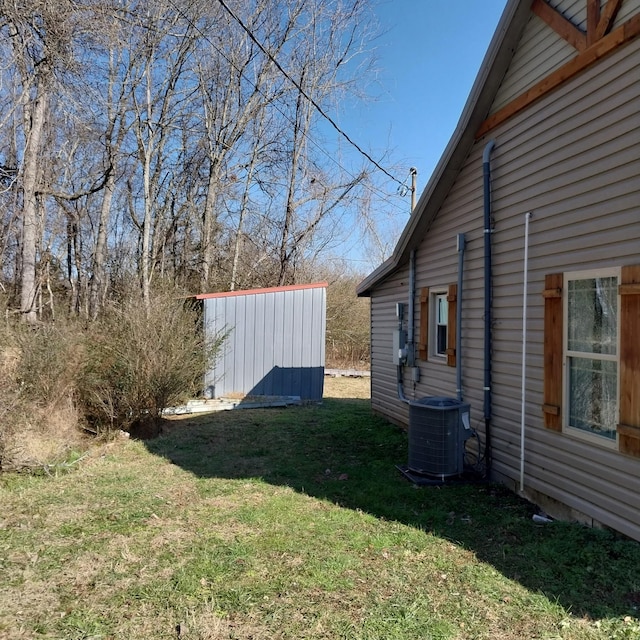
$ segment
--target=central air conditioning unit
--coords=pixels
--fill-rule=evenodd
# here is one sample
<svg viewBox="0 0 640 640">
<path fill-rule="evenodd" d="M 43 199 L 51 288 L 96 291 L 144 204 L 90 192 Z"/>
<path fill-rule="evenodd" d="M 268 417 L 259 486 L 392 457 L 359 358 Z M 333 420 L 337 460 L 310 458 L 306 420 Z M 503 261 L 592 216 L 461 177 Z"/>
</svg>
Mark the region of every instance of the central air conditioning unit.
<svg viewBox="0 0 640 640">
<path fill-rule="evenodd" d="M 419 474 L 435 477 L 441 480 L 462 474 L 464 470 L 464 453 L 466 440 L 472 435 L 470 423 L 470 405 L 452 398 L 432 396 L 409 402 L 408 459 L 408 469 Z"/>
</svg>

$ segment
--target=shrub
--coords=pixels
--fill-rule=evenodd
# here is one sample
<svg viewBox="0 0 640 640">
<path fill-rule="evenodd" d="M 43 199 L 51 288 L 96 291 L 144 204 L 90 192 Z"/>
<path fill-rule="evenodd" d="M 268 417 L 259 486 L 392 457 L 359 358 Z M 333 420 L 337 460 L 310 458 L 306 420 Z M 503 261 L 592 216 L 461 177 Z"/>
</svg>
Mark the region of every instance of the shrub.
<svg viewBox="0 0 640 640">
<path fill-rule="evenodd" d="M 154 433 L 163 408 L 192 396 L 202 390 L 203 375 L 221 345 L 221 339 L 207 340 L 201 329 L 201 314 L 194 303 L 165 294 L 154 297 L 148 314 L 138 297 L 131 296 L 128 300 L 109 306 L 100 320 L 83 327 L 78 321 L 61 319 L 33 326 L 7 321 L 0 324 L 0 470 L 45 469 L 66 459 L 70 451 L 84 448 L 79 424 L 95 433 L 107 435 L 118 429 L 129 430 L 143 424 Z"/>
<path fill-rule="evenodd" d="M 202 332 L 200 310 L 195 302 L 179 299 L 167 293 L 154 296 L 148 312 L 140 299 L 132 297 L 119 304 L 113 304 L 105 310 L 103 317 L 93 325 L 88 336 L 85 356 L 86 360 L 78 386 L 79 397 L 89 424 L 98 432 L 120 429 L 128 431 L 143 424 L 149 425 L 153 431 L 164 408 L 201 392 L 204 373 L 211 363 L 221 344 L 221 339 L 208 340 Z"/>
<path fill-rule="evenodd" d="M 70 450 L 81 447 L 81 435 L 78 429 L 78 418 L 73 402 L 74 384 L 81 361 L 81 333 L 75 324 L 65 322 L 31 326 L 5 321 L 0 328 L 0 470 L 21 470 L 47 467 L 66 458 Z"/>
</svg>

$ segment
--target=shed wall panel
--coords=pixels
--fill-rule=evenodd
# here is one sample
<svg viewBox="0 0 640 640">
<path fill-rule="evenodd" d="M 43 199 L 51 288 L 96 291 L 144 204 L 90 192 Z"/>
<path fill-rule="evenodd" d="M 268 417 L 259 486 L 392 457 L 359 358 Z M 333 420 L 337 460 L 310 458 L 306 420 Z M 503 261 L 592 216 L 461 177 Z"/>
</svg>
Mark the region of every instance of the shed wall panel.
<svg viewBox="0 0 640 640">
<path fill-rule="evenodd" d="M 221 331 L 229 333 L 215 366 L 205 376 L 205 386 L 214 389 L 213 397 L 256 395 L 265 396 L 297 396 L 305 400 L 322 400 L 324 373 L 326 313 L 326 289 L 322 286 L 308 288 L 260 291 L 204 298 L 205 320 L 208 333 L 212 336 Z"/>
</svg>

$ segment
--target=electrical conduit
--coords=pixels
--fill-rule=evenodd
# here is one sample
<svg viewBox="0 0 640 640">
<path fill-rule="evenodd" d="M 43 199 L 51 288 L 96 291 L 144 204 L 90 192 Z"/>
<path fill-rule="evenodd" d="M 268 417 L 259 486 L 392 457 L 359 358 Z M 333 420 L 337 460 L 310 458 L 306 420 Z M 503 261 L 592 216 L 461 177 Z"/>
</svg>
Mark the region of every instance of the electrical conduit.
<svg viewBox="0 0 640 640">
<path fill-rule="evenodd" d="M 408 309 L 407 338 L 407 364 L 410 368 L 415 366 L 415 298 L 416 286 L 415 282 L 416 268 L 416 251 L 415 249 L 410 252 L 409 277 L 409 298 Z"/>
</svg>

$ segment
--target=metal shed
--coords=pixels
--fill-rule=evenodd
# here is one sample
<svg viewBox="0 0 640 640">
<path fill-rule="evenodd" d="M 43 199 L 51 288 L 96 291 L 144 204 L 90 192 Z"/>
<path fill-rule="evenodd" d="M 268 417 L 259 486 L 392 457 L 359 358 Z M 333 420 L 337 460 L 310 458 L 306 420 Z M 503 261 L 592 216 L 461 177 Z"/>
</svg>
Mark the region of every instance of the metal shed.
<svg viewBox="0 0 640 640">
<path fill-rule="evenodd" d="M 205 387 L 208 396 L 213 398 L 254 396 L 293 397 L 308 401 L 321 401 L 323 392 L 325 354 L 326 304 L 326 283 L 319 283 L 210 294 L 202 294 L 196 297 L 203 301 L 205 330 L 210 337 L 223 332 L 228 333 L 220 354 L 211 370 L 205 375 Z"/>
</svg>

